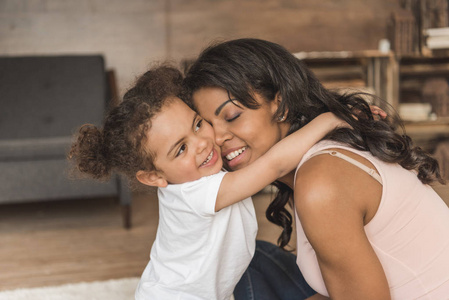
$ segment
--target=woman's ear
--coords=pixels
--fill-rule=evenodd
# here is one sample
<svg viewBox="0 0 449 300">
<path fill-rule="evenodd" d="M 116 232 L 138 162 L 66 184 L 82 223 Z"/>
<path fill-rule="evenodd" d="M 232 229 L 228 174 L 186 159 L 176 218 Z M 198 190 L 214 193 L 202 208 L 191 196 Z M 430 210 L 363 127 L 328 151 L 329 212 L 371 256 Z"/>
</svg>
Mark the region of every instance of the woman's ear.
<svg viewBox="0 0 449 300">
<path fill-rule="evenodd" d="M 276 113 L 280 106 L 282 101 L 282 97 L 280 93 L 281 92 L 277 92 L 273 101 L 272 102 L 272 111 L 273 115 Z M 285 120 L 288 113 L 288 109 L 286 109 L 283 115 L 279 117 L 278 117 L 277 121 L 279 122 L 283 122 Z"/>
<path fill-rule="evenodd" d="M 169 184 L 168 183 L 164 176 L 158 172 L 156 171 L 143 171 L 141 170 L 136 173 L 136 177 L 138 181 L 145 185 L 159 187 L 165 187 Z"/>
</svg>

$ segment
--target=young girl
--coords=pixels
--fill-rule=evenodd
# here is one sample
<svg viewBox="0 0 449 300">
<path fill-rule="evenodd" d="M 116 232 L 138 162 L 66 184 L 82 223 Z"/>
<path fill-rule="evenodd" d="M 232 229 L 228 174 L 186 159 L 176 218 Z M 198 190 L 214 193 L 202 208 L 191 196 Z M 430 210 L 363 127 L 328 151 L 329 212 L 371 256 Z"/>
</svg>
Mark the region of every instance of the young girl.
<svg viewBox="0 0 449 300">
<path fill-rule="evenodd" d="M 212 127 L 176 96 L 180 91 L 182 76 L 175 68 L 162 66 L 151 70 L 140 77 L 134 87 L 125 94 L 123 102 L 109 113 L 102 129 L 91 126 L 81 127 L 77 141 L 72 145 L 71 156 L 75 158 L 79 170 L 96 178 L 105 178 L 112 172 L 124 173 L 146 185 L 158 187 L 159 209 L 159 224 L 156 238 L 151 250 L 150 261 L 144 271 L 135 295 L 136 299 L 230 299 L 237 282 L 248 266 L 254 253 L 257 224 L 251 196 L 276 179 L 290 172 L 299 162 L 303 154 L 314 144 L 335 128 L 346 124 L 332 114 L 325 112 L 302 129 L 283 140 L 250 166 L 231 173 L 222 172 L 222 154 L 215 142 L 215 136 Z M 237 149 L 225 155 L 227 159 L 238 159 L 237 155 L 246 149 Z M 273 103 L 273 111 L 277 110 L 277 104 Z M 283 122 L 283 117 L 272 122 Z M 235 99 L 230 99 L 235 105 L 239 105 Z"/>
</svg>

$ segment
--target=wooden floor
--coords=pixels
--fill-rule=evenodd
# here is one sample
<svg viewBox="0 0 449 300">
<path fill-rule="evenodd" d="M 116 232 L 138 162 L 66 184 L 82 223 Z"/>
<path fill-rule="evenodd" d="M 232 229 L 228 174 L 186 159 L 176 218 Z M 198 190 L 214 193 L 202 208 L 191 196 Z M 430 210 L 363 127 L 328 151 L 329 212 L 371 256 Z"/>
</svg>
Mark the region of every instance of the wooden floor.
<svg viewBox="0 0 449 300">
<path fill-rule="evenodd" d="M 155 236 L 158 217 L 155 191 L 146 194 L 141 192 L 134 195 L 132 210 L 133 216 L 133 226 L 131 230 L 122 229 L 120 208 L 115 199 L 94 199 L 0 206 L 0 290 L 30 287 L 47 286 L 86 281 L 92 281 L 139 276 L 148 262 L 150 247 Z M 261 193 L 253 197 L 259 222 L 259 239 L 275 242 L 280 230 L 265 219 L 264 212 L 271 198 L 270 193 Z M 436 187 L 437 192 L 449 203 L 449 187 Z"/>
<path fill-rule="evenodd" d="M 141 192 L 134 195 L 132 210 L 133 227 L 129 230 L 122 229 L 120 206 L 116 203 L 116 199 L 93 199 L 10 205 L 0 205 L 0 291 L 19 288 L 58 285 L 66 283 L 112 279 L 140 276 L 149 259 L 149 251 L 155 236 L 158 219 L 157 203 L 154 191 L 146 194 Z M 279 231 L 277 227 L 268 222 L 264 216 L 264 210 L 271 198 L 270 194 L 262 193 L 254 197 L 260 226 L 259 238 L 275 242 Z"/>
</svg>

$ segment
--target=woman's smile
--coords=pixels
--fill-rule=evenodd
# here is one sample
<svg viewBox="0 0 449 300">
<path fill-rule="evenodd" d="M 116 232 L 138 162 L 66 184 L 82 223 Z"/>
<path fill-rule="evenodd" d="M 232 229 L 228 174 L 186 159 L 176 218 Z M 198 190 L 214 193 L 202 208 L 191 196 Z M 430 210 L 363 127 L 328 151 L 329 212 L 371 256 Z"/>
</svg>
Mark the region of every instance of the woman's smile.
<svg viewBox="0 0 449 300">
<path fill-rule="evenodd" d="M 239 104 L 238 100 L 229 95 L 226 90 L 219 88 L 206 87 L 198 90 L 194 93 L 193 98 L 194 103 L 200 115 L 212 126 L 215 133 L 215 141 L 217 145 L 221 147 L 223 161 L 228 170 L 238 170 L 250 164 L 265 153 L 277 142 L 285 136 L 289 128 L 289 123 L 273 121 L 273 115 L 277 109 L 277 102 L 264 99 L 259 94 L 255 93 L 254 96 L 259 105 L 258 109 L 250 109 Z"/>
<path fill-rule="evenodd" d="M 222 153 L 222 156 L 224 161 L 228 166 L 228 167 L 232 169 L 236 169 L 236 166 L 242 163 L 242 160 L 247 159 L 247 155 L 248 153 L 246 152 L 247 148 L 246 146 L 243 147 L 230 149 Z"/>
</svg>

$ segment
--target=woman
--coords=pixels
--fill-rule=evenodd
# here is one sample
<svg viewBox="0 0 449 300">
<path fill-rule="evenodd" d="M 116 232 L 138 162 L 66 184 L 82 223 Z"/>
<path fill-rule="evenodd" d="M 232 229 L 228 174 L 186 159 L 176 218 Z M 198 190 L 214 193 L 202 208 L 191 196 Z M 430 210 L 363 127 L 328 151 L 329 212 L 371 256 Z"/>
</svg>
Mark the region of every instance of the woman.
<svg viewBox="0 0 449 300">
<path fill-rule="evenodd" d="M 264 242 L 236 290 L 236 299 L 304 299 L 316 293 L 302 280 L 303 273 L 307 281 L 318 293 L 310 298 L 316 299 L 328 296 L 333 299 L 445 299 L 449 292 L 449 209 L 427 184 L 437 180 L 442 181 L 436 161 L 418 148 L 413 147 L 409 138 L 396 132 L 390 117 L 382 121 L 375 121 L 365 100 L 358 94 L 340 95 L 325 88 L 303 64 L 281 46 L 265 41 L 253 39 L 240 39 L 219 44 L 206 49 L 189 69 L 185 79 L 186 93 L 185 97 L 213 127 L 227 166 L 231 170 L 236 170 L 253 162 L 279 140 L 300 128 L 322 112 L 331 111 L 351 125 L 353 129 L 337 129 L 312 148 L 299 165 L 297 170 L 278 180 L 279 193 L 267 209 L 267 218 L 284 228 L 279 240 L 280 247 L 286 247 L 292 231 L 292 217 L 285 207 L 293 199 L 296 220 L 298 263 L 302 273 L 292 266 L 292 257 L 287 253 L 274 250 Z M 295 278 L 290 281 L 282 280 L 275 269 L 280 266 L 281 271 L 287 268 L 285 278 Z M 250 294 L 262 291 L 260 297 Z M 353 111 L 357 111 L 357 120 L 353 118 Z M 267 266 L 267 261 L 275 262 Z"/>
</svg>

